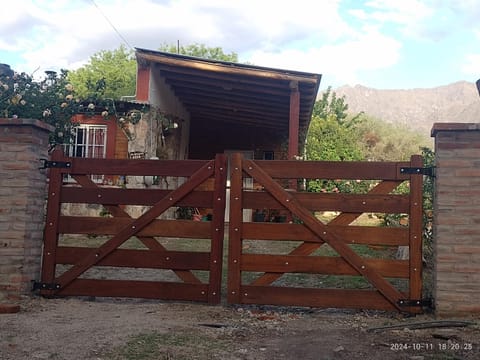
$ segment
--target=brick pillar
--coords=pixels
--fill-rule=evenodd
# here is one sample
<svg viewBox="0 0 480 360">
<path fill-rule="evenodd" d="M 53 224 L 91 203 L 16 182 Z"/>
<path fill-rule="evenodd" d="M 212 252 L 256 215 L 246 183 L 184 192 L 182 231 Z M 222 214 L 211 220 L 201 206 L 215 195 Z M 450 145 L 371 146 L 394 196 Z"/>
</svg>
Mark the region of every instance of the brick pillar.
<svg viewBox="0 0 480 360">
<path fill-rule="evenodd" d="M 44 220 L 44 213 L 46 190 L 46 172 L 38 169 L 41 164 L 39 158 L 47 158 L 48 142 L 49 133 L 54 129 L 50 126 L 34 119 L 10 119 L 0 118 L 0 302 L 4 300 L 17 300 L 24 294 L 29 294 L 31 287 L 31 279 L 39 280 Z"/>
<path fill-rule="evenodd" d="M 436 123 L 432 129 L 432 135 L 435 139 L 436 170 L 434 211 L 435 215 L 434 229 L 435 243 L 435 265 L 434 293 L 437 316 L 458 316 L 480 314 L 480 156 L 480 123 L 471 124 L 467 123 Z"/>
</svg>

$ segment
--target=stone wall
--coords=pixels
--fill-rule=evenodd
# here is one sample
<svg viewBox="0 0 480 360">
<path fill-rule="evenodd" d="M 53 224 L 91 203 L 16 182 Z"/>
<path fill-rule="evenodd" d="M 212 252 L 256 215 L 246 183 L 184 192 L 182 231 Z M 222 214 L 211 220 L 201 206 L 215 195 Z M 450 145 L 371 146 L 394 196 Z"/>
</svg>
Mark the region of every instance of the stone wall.
<svg viewBox="0 0 480 360">
<path fill-rule="evenodd" d="M 436 314 L 440 316 L 453 316 L 475 314 L 480 314 L 480 156 L 480 123 L 471 124 L 465 123 L 437 123 L 432 130 L 432 135 L 435 139 L 436 170 L 434 211 L 435 215 L 434 230 L 435 252 L 435 266 L 434 293 Z"/>
<path fill-rule="evenodd" d="M 48 139 L 51 127 L 37 120 L 27 119 L 8 119 L 0 118 L 0 300 L 15 300 L 30 292 L 31 280 L 39 280 L 44 220 L 44 213 L 46 193 L 46 170 L 39 170 L 41 158 L 47 158 L 48 144 Z"/>
</svg>

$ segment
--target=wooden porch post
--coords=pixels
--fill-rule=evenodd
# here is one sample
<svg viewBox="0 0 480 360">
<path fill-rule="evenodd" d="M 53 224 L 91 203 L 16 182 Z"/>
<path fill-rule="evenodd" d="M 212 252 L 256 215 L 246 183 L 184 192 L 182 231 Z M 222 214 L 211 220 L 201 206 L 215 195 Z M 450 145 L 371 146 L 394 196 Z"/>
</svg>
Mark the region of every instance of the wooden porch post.
<svg viewBox="0 0 480 360">
<path fill-rule="evenodd" d="M 300 99 L 300 95 L 298 87 L 298 81 L 290 81 L 290 88 L 291 90 L 290 97 L 289 128 L 288 153 L 288 160 L 294 160 L 298 154 L 299 138 L 299 121 Z M 297 183 L 295 179 L 291 179 L 289 185 L 290 189 L 297 190 Z M 289 215 L 289 220 L 291 220 Z"/>
<path fill-rule="evenodd" d="M 298 154 L 299 134 L 299 120 L 300 96 L 298 88 L 298 81 L 291 81 L 290 84 L 291 93 L 290 94 L 290 102 L 289 125 L 289 129 L 288 152 L 288 159 L 291 160 L 295 158 Z"/>
</svg>

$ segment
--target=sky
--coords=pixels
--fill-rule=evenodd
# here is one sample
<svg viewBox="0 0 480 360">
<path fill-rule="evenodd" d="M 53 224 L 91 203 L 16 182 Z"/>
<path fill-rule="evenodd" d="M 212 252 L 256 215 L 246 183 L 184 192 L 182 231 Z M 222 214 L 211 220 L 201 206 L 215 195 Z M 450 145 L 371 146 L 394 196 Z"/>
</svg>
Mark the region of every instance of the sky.
<svg viewBox="0 0 480 360">
<path fill-rule="evenodd" d="M 38 75 L 47 70 L 76 69 L 88 63 L 92 55 L 103 50 L 116 50 L 120 45 L 157 50 L 164 44 L 203 44 L 210 47 L 221 47 L 225 53 L 237 52 L 239 61 L 261 66 L 323 74 L 320 89 L 358 84 L 379 89 L 403 89 L 436 87 L 459 81 L 475 82 L 480 76 L 480 0 L 198 0 L 16 0 L 2 3 L 2 20 L 0 24 L 0 63 L 9 64 L 14 71 Z"/>
</svg>

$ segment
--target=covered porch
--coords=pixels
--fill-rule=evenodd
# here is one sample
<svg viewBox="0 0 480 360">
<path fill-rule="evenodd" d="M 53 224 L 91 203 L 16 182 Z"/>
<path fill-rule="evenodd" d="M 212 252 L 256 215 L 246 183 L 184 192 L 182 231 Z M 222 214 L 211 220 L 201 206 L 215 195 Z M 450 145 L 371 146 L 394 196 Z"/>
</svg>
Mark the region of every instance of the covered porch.
<svg viewBox="0 0 480 360">
<path fill-rule="evenodd" d="M 276 69 L 243 64 L 210 60 L 143 49 L 136 49 L 138 69 L 136 100 L 148 102 L 182 118 L 183 122 L 182 138 L 179 145 L 185 147 L 185 158 L 196 159 L 212 159 L 216 154 L 231 150 L 251 151 L 255 159 L 293 159 L 302 154 L 302 150 L 321 78 L 320 74 Z"/>
</svg>

